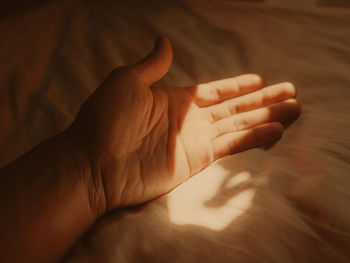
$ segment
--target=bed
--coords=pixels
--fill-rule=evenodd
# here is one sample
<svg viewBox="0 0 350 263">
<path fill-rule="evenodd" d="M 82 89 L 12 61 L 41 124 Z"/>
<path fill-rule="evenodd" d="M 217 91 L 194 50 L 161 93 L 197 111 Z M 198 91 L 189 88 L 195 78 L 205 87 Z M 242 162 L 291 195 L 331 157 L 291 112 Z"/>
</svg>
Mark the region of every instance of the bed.
<svg viewBox="0 0 350 263">
<path fill-rule="evenodd" d="M 140 206 L 117 210 L 101 218 L 74 246 L 62 262 L 68 263 L 91 262 L 294 262 L 350 262 L 350 1 L 314 0 L 186 0 L 70 1 L 44 1 L 44 3 L 6 15 L 0 19 L 0 95 L 0 166 L 5 165 L 41 142 L 65 129 L 73 120 L 83 102 L 115 67 L 136 62 L 151 50 L 155 37 L 164 34 L 173 43 L 174 61 L 168 75 L 156 85 L 184 86 L 233 76 L 249 72 L 261 74 L 269 85 L 283 80 L 293 82 L 298 90 L 298 99 L 302 106 L 302 115 L 288 127 L 282 139 L 271 147 L 251 150 L 218 160 L 169 194 Z"/>
</svg>

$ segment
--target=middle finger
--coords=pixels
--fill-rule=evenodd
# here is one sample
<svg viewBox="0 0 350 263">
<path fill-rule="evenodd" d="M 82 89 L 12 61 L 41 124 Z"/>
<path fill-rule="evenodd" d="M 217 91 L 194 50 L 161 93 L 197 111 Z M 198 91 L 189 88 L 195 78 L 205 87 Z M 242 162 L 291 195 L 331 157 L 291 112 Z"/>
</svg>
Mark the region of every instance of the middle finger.
<svg viewBox="0 0 350 263">
<path fill-rule="evenodd" d="M 293 84 L 285 82 L 263 88 L 263 89 L 231 99 L 230 99 L 218 104 L 210 106 L 206 108 L 212 116 L 214 122 L 230 116 L 240 113 L 245 112 L 267 106 L 290 98 L 294 98 L 296 94 L 296 90 Z"/>
</svg>

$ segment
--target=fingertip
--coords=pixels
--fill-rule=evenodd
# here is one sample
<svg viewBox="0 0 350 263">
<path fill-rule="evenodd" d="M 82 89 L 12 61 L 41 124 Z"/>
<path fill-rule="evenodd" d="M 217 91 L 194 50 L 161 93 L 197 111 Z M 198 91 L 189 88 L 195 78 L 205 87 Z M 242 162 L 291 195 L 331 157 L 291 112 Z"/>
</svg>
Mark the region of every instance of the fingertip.
<svg viewBox="0 0 350 263">
<path fill-rule="evenodd" d="M 255 141 L 254 145 L 251 146 L 254 147 L 259 147 L 267 145 L 275 142 L 281 138 L 283 134 L 284 130 L 284 128 L 282 124 L 278 122 L 271 122 L 269 123 L 263 124 L 252 129 L 255 135 Z"/>
<path fill-rule="evenodd" d="M 286 82 L 282 83 L 282 84 L 290 96 L 290 97 L 295 98 L 297 94 L 297 92 L 296 88 L 294 84 L 290 82 Z"/>
<path fill-rule="evenodd" d="M 157 38 L 157 43 L 158 41 L 159 45 L 163 45 L 169 48 L 170 50 L 171 48 L 171 43 L 169 39 L 167 38 L 169 37 L 164 36 L 160 36 Z"/>
<path fill-rule="evenodd" d="M 300 103 L 295 99 L 294 98 L 294 103 L 293 101 L 296 113 L 296 116 L 299 116 L 301 113 L 301 109 L 302 111 Z"/>
<path fill-rule="evenodd" d="M 269 149 L 282 138 L 284 131 L 284 127 L 281 123 L 277 122 L 274 122 L 269 124 L 270 126 L 270 137 L 268 141 L 267 141 L 262 145 L 263 149 L 267 150 Z"/>
<path fill-rule="evenodd" d="M 254 85 L 258 85 L 262 87 L 263 87 L 265 83 L 265 79 L 260 75 L 255 73 L 251 73 L 243 75 L 245 77 L 248 79 L 249 79 L 250 83 Z"/>
<path fill-rule="evenodd" d="M 300 115 L 301 111 L 301 106 L 299 102 L 294 98 L 290 98 L 292 99 L 287 99 L 285 102 L 291 105 L 292 105 L 291 111 L 292 110 L 293 112 L 291 113 L 293 113 L 291 117 L 296 117 Z"/>
<path fill-rule="evenodd" d="M 259 75 L 258 75 L 260 78 L 260 82 L 262 87 L 265 87 L 267 82 L 265 78 L 263 76 Z"/>
<path fill-rule="evenodd" d="M 158 51 L 163 50 L 164 53 L 168 54 L 168 56 L 171 56 L 171 59 L 173 55 L 171 43 L 169 39 L 167 37 L 163 36 L 158 36 L 155 41 L 154 50 L 154 51 Z"/>
<path fill-rule="evenodd" d="M 153 50 L 142 60 L 133 66 L 133 68 L 137 73 L 146 83 L 150 85 L 155 82 L 162 78 L 168 71 L 171 65 L 173 56 L 172 49 L 170 42 L 167 37 L 161 36 L 156 39 Z"/>
<path fill-rule="evenodd" d="M 278 138 L 279 139 L 282 135 L 284 131 L 284 127 L 281 123 L 277 122 L 273 122 L 272 124 L 271 122 L 271 125 L 274 137 Z"/>
<path fill-rule="evenodd" d="M 299 116 L 301 114 L 302 110 L 301 104 L 299 103 L 300 102 L 296 100 L 296 104 L 297 116 Z"/>
</svg>

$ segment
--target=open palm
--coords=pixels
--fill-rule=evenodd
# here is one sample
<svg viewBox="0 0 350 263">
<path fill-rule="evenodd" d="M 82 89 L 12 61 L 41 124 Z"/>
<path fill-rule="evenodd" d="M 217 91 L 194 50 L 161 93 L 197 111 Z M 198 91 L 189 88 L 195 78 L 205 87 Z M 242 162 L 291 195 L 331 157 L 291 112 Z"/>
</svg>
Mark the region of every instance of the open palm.
<svg viewBox="0 0 350 263">
<path fill-rule="evenodd" d="M 167 39 L 161 38 L 150 55 L 137 64 L 120 68 L 111 73 L 107 79 L 84 104 L 71 128 L 74 135 L 87 153 L 89 159 L 96 195 L 102 195 L 107 211 L 118 207 L 138 204 L 153 199 L 169 191 L 219 158 L 237 152 L 271 143 L 281 137 L 283 129 L 282 123 L 299 115 L 299 106 L 295 98 L 295 87 L 289 83 L 282 83 L 264 88 L 260 77 L 254 73 L 184 88 L 162 87 L 150 87 L 153 83 L 165 75 L 171 65 L 172 55 L 170 44 Z"/>
</svg>

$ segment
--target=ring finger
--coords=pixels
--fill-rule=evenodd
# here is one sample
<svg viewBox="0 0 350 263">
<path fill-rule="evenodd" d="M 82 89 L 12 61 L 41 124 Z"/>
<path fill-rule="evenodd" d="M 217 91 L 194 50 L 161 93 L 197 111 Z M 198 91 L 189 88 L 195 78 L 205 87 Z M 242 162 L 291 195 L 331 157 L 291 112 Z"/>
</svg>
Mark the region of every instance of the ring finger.
<svg viewBox="0 0 350 263">
<path fill-rule="evenodd" d="M 271 122 L 280 122 L 282 123 L 294 118 L 298 115 L 300 111 L 300 107 L 298 103 L 295 99 L 290 99 L 274 104 L 254 110 L 227 117 L 218 121 L 214 123 L 217 131 L 216 137 L 228 133 L 245 130 L 259 125 Z"/>
</svg>

